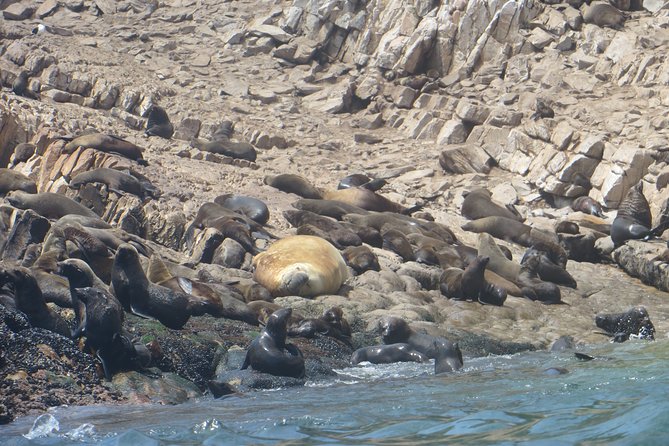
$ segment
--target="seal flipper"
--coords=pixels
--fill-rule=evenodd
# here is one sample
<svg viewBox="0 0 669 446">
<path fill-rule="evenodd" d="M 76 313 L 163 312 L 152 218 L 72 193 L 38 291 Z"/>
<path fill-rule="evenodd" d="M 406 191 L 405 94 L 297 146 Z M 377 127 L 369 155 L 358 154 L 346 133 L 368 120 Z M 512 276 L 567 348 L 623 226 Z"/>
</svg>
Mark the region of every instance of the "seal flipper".
<svg viewBox="0 0 669 446">
<path fill-rule="evenodd" d="M 131 313 L 139 317 L 146 319 L 155 319 L 155 318 L 143 312 L 131 303 L 130 306 Z"/>
<path fill-rule="evenodd" d="M 244 370 L 248 368 L 250 365 L 250 359 L 249 350 L 246 355 L 245 358 L 245 359 L 240 369 L 240 370 Z"/>
<path fill-rule="evenodd" d="M 108 362 L 105 358 L 106 355 L 103 352 L 103 348 L 100 348 L 96 353 L 96 357 L 100 360 L 102 365 L 106 381 L 111 381 L 112 377 L 111 371 Z"/>
</svg>

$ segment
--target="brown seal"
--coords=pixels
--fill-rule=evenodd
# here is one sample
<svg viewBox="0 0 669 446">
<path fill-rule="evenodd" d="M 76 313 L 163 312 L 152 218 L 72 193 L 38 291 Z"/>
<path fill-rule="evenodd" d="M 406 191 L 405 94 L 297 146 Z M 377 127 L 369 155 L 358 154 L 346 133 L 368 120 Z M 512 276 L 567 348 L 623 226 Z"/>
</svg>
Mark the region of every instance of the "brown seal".
<svg viewBox="0 0 669 446">
<path fill-rule="evenodd" d="M 125 309 L 142 316 L 155 318 L 168 328 L 179 329 L 183 327 L 190 317 L 190 302 L 188 296 L 182 292 L 176 292 L 164 287 L 150 283 L 146 276 L 139 260 L 139 255 L 133 246 L 128 244 L 121 244 L 118 249 L 115 256 L 112 272 L 112 287 L 115 295 L 123 305 Z"/>
<path fill-rule="evenodd" d="M 650 235 L 652 226 L 652 216 L 649 204 L 643 193 L 643 183 L 640 179 L 638 183 L 630 188 L 618 209 L 617 214 L 611 226 L 611 236 L 615 247 L 619 246 L 629 239 L 641 239 Z"/>
<path fill-rule="evenodd" d="M 139 163 L 144 163 L 142 149 L 136 145 L 117 136 L 100 133 L 89 133 L 75 138 L 64 146 L 62 153 L 69 154 L 79 147 L 89 148 L 108 153 L 115 153 L 129 159 L 137 161 Z"/>
<path fill-rule="evenodd" d="M 415 260 L 413 249 L 410 243 L 404 234 L 396 229 L 391 228 L 382 230 L 383 242 L 383 249 L 388 250 L 397 254 L 406 262 Z"/>
<path fill-rule="evenodd" d="M 373 253 L 371 249 L 363 245 L 364 246 L 347 247 L 342 253 L 343 257 L 349 267 L 350 266 L 357 274 L 361 274 L 364 272 L 369 270 L 380 271 L 380 267 L 377 256 Z"/>
<path fill-rule="evenodd" d="M 13 206 L 22 209 L 31 209 L 37 213 L 47 218 L 54 219 L 58 219 L 69 214 L 75 214 L 93 218 L 100 218 L 97 214 L 90 209 L 61 194 L 46 192 L 42 193 L 32 194 L 17 190 L 9 193 L 6 198 L 9 203 Z"/>
<path fill-rule="evenodd" d="M 148 136 L 158 136 L 166 139 L 170 139 L 174 132 L 174 126 L 170 121 L 166 111 L 161 107 L 154 105 L 150 107 L 145 133 Z"/>
<path fill-rule="evenodd" d="M 621 28 L 626 19 L 625 14 L 615 7 L 607 2 L 598 1 L 583 5 L 581 9 L 584 23 L 591 23 L 601 27 Z"/>
<path fill-rule="evenodd" d="M 428 357 L 422 353 L 412 348 L 412 346 L 406 343 L 396 343 L 394 344 L 370 346 L 361 348 L 354 351 L 351 357 L 351 364 L 355 365 L 361 362 L 366 361 L 375 364 L 384 364 L 400 362 L 424 362 L 428 361 Z"/>
<path fill-rule="evenodd" d="M 572 202 L 571 206 L 572 210 L 582 212 L 586 214 L 593 215 L 599 217 L 603 217 L 603 210 L 601 204 L 592 198 L 588 196 L 582 196 L 577 198 Z"/>
<path fill-rule="evenodd" d="M 16 309 L 24 313 L 32 326 L 45 329 L 59 334 L 66 337 L 70 337 L 70 331 L 68 326 L 64 319 L 57 313 L 47 306 L 37 281 L 28 269 L 23 267 L 11 267 L 13 268 L 0 267 L 0 286 L 9 283 L 13 285 L 14 291 L 14 298 Z"/>
<path fill-rule="evenodd" d="M 487 268 L 504 278 L 516 284 L 521 267 L 518 263 L 508 259 L 503 253 L 491 235 L 482 232 L 479 236 L 478 255 L 489 257 Z"/>
<path fill-rule="evenodd" d="M 159 198 L 160 194 L 157 188 L 148 181 L 143 181 L 135 176 L 130 171 L 126 172 L 115 169 L 105 168 L 99 168 L 84 172 L 73 177 L 69 182 L 70 187 L 76 189 L 87 183 L 101 183 L 106 185 L 111 190 L 119 194 L 126 192 L 137 196 L 143 199 L 146 197 Z"/>
<path fill-rule="evenodd" d="M 281 174 L 274 176 L 265 176 L 264 180 L 263 180 L 266 185 L 273 187 L 287 193 L 292 193 L 308 199 L 319 199 L 323 198 L 321 191 L 310 183 L 307 179 L 299 175 L 293 174 Z"/>
<path fill-rule="evenodd" d="M 314 337 L 318 334 L 332 337 L 344 343 L 350 347 L 352 346 L 351 335 L 351 330 L 349 324 L 343 317 L 343 313 L 340 307 L 333 307 L 324 311 L 323 315 L 318 318 L 310 318 L 304 319 L 297 324 L 288 328 L 288 336 L 298 336 L 310 338 Z"/>
<path fill-rule="evenodd" d="M 265 251 L 255 256 L 253 262 L 255 268 L 254 279 L 269 290 L 273 296 L 295 295 L 305 297 L 311 297 L 324 294 L 335 294 L 348 276 L 348 270 L 345 262 L 338 250 L 327 241 L 318 237 L 304 235 L 288 236 L 274 243 Z"/>
<path fill-rule="evenodd" d="M 304 198 L 298 200 L 292 204 L 293 207 L 300 210 L 309 211 L 320 215 L 334 218 L 338 220 L 342 220 L 342 217 L 347 214 L 366 214 L 370 211 L 340 201 L 319 199 L 310 199 Z"/>
<path fill-rule="evenodd" d="M 516 220 L 504 217 L 494 216 L 490 216 L 467 222 L 466 224 L 462 225 L 462 229 L 468 231 L 478 233 L 487 233 L 496 238 L 517 243 L 523 246 L 529 246 L 532 240 L 531 233 L 532 228 L 525 224 Z"/>
<path fill-rule="evenodd" d="M 203 151 L 219 154 L 238 159 L 244 159 L 252 162 L 256 162 L 257 153 L 254 147 L 250 144 L 246 142 L 235 142 L 230 140 L 233 130 L 232 122 L 228 121 L 224 121 L 214 133 L 211 141 L 205 141 L 194 138 L 191 142 L 191 146 Z"/>
<path fill-rule="evenodd" d="M 293 227 L 298 228 L 304 225 L 312 225 L 324 232 L 324 237 L 339 249 L 348 246 L 358 246 L 362 244 L 360 237 L 354 232 L 345 227 L 335 220 L 329 217 L 322 216 L 309 211 L 293 210 L 287 210 L 282 213 L 286 219 Z M 306 233 L 298 231 L 298 233 L 310 235 Z"/>
<path fill-rule="evenodd" d="M 234 194 L 225 194 L 217 196 L 214 200 L 214 202 L 235 212 L 240 213 L 261 225 L 266 224 L 270 216 L 269 210 L 266 204 L 261 200 L 251 197 Z"/>
<path fill-rule="evenodd" d="M 502 306 L 507 296 L 506 290 L 486 281 L 485 276 L 485 270 L 489 261 L 489 257 L 477 256 L 475 260 L 472 262 L 463 270 L 455 268 L 448 268 L 443 273 L 440 282 L 441 293 L 450 298 L 458 300 L 474 300 L 480 303 Z"/>
<path fill-rule="evenodd" d="M 37 187 L 34 181 L 19 172 L 12 169 L 0 168 L 0 194 L 5 194 L 11 191 L 20 190 L 32 194 L 37 193 Z"/>
<path fill-rule="evenodd" d="M 354 187 L 345 189 L 326 191 L 322 195 L 322 199 L 339 201 L 353 205 L 369 211 L 386 212 L 392 212 L 409 215 L 414 212 L 422 208 L 422 205 L 418 205 L 408 208 L 396 203 L 377 193 L 363 187 Z"/>
<path fill-rule="evenodd" d="M 508 218 L 522 222 L 524 219 L 519 213 L 514 206 L 508 205 L 505 207 L 493 201 L 491 193 L 486 189 L 482 188 L 478 188 L 468 192 L 463 193 L 464 199 L 461 209 L 462 214 L 466 219 L 474 220 L 485 217 L 496 216 Z"/>
</svg>

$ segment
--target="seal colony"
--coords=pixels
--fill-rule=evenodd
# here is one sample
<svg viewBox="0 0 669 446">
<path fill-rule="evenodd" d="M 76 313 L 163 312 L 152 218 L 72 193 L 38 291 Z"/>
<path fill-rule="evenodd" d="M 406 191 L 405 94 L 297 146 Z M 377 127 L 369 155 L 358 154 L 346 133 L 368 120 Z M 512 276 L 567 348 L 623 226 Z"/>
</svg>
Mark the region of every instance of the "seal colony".
<svg viewBox="0 0 669 446">
<path fill-rule="evenodd" d="M 541 329 L 544 314 L 556 314 L 592 292 L 588 284 L 578 283 L 580 262 L 609 258 L 601 246 L 609 239 L 618 248 L 629 240 L 659 237 L 667 219 L 654 227 L 641 186 L 632 189 L 611 223 L 601 205 L 582 193 L 593 187 L 581 172 L 571 175 L 568 204 L 583 217 L 563 209 L 560 226 L 544 202 L 504 204 L 484 184 L 483 177 L 475 173 L 468 184 L 450 180 L 438 189 L 414 188 L 402 165 L 386 166 L 369 160 L 383 154 L 379 145 L 346 164 L 347 148 L 326 134 L 315 151 L 341 150 L 336 179 L 316 175 L 312 166 L 303 166 L 295 154 L 312 149 L 307 145 L 284 156 L 262 127 L 235 133 L 232 121 L 200 122 L 180 108 L 176 85 L 161 98 L 164 108 L 151 103 L 157 98 L 141 97 L 137 108 L 147 121 L 125 110 L 129 91 L 124 90 L 106 118 L 126 121 L 128 129 L 92 129 L 95 119 L 77 119 L 72 138 L 41 134 L 25 146 L 16 146 L 8 161 L 15 168 L 1 172 L 0 187 L 5 199 L 0 213 L 2 268 L 0 275 L 3 337 L 28 332 L 76 347 L 96 366 L 96 377 L 108 379 L 131 370 L 148 379 L 144 367 L 180 374 L 204 391 L 204 383 L 242 383 L 250 388 L 283 385 L 266 374 L 302 381 L 330 374 L 332 369 L 362 362 L 429 361 L 436 374 L 466 370 L 465 359 L 483 353 L 460 341 L 478 333 L 462 333 L 462 326 L 481 327 L 483 315 L 493 328 L 497 320 L 530 319 Z M 615 314 L 606 308 L 596 321 L 607 336 L 620 340 L 654 333 L 647 310 Z M 560 102 L 537 97 L 534 115 L 519 113 L 538 135 L 561 120 L 564 109 Z M 177 179 L 184 190 L 166 189 L 162 174 L 180 172 L 175 164 L 203 166 L 220 161 L 214 180 L 198 173 Z M 22 72 L 15 81 L 11 100 L 25 107 L 30 89 L 39 89 L 39 74 Z M 588 7 L 587 21 L 603 26 L 621 26 L 610 8 Z M 445 208 L 456 209 L 462 198 L 459 216 L 469 219 L 462 230 L 444 218 Z M 422 94 L 445 89 L 426 77 L 425 91 L 415 77 L 409 86 Z M 326 63 L 312 73 L 329 81 Z M 245 125 L 242 107 L 228 117 Z M 551 224 L 539 225 L 534 217 L 542 211 Z M 367 144 L 369 135 L 355 134 L 356 143 Z M 558 309 L 545 310 L 540 304 L 559 304 Z M 0 348 L 0 367 L 7 353 Z M 235 359 L 235 345 L 244 355 Z M 537 336 L 535 347 L 547 341 Z M 467 133 L 475 125 L 465 122 Z"/>
</svg>

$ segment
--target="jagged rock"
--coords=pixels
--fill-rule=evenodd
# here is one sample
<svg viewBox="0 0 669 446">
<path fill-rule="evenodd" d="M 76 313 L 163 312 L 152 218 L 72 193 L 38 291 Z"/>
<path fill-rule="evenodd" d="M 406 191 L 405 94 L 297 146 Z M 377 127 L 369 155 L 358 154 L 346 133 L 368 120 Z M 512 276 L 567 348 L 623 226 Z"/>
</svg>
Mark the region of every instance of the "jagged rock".
<svg viewBox="0 0 669 446">
<path fill-rule="evenodd" d="M 213 228 L 207 228 L 198 234 L 191 251 L 191 259 L 198 263 L 211 263 L 215 252 L 218 247 L 223 241 L 225 238 L 219 231 Z"/>
<path fill-rule="evenodd" d="M 346 82 L 326 88 L 303 99 L 303 104 L 307 107 L 324 112 L 333 114 L 346 112 L 350 110 L 352 97 L 353 96 L 351 83 Z"/>
<path fill-rule="evenodd" d="M 402 86 L 395 86 L 390 93 L 390 96 L 393 102 L 397 107 L 406 109 L 410 109 L 417 94 L 417 91 L 411 88 Z"/>
<path fill-rule="evenodd" d="M 39 6 L 35 12 L 35 14 L 38 18 L 42 19 L 54 13 L 59 6 L 59 2 L 56 0 L 46 0 Z"/>
<path fill-rule="evenodd" d="M 495 163 L 494 159 L 479 146 L 467 144 L 458 146 L 444 150 L 439 157 L 439 162 L 441 166 L 445 171 L 453 173 L 488 173 Z"/>
<path fill-rule="evenodd" d="M 630 275 L 639 278 L 642 282 L 664 291 L 669 291 L 669 270 L 667 267 L 667 262 L 669 253 L 665 242 L 647 242 L 636 240 L 628 240 L 625 244 L 614 250 L 612 254 L 613 260 Z"/>
<path fill-rule="evenodd" d="M 24 20 L 30 18 L 35 10 L 34 6 L 21 3 L 14 3 L 9 6 L 3 10 L 3 15 L 4 19 L 9 20 Z"/>
<path fill-rule="evenodd" d="M 484 106 L 482 106 L 463 100 L 458 103 L 455 113 L 463 122 L 472 125 L 478 125 L 483 124 L 490 114 L 490 109 Z"/>
<path fill-rule="evenodd" d="M 445 122 L 436 140 L 437 144 L 460 144 L 466 141 L 469 133 L 467 127 L 459 120 L 452 120 Z"/>
</svg>

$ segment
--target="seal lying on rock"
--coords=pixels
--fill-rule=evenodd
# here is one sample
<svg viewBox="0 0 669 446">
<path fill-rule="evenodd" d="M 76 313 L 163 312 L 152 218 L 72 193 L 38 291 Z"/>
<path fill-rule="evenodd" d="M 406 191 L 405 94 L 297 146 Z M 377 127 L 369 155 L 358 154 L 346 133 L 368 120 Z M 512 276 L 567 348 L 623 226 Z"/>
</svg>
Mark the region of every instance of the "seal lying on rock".
<svg viewBox="0 0 669 446">
<path fill-rule="evenodd" d="M 345 249 L 342 254 L 348 266 L 350 266 L 357 274 L 361 274 L 364 272 L 369 270 L 380 271 L 380 267 L 377 256 L 372 251 L 369 247 L 362 245 L 364 246 L 353 246 Z"/>
<path fill-rule="evenodd" d="M 14 190 L 20 190 L 32 194 L 37 193 L 37 187 L 35 181 L 32 180 L 19 172 L 12 169 L 0 168 L 0 194 L 5 194 Z"/>
<path fill-rule="evenodd" d="M 381 322 L 382 337 L 384 344 L 406 343 L 416 350 L 430 358 L 437 358 L 438 355 L 442 360 L 442 371 L 452 371 L 460 369 L 463 365 L 462 354 L 457 344 L 455 344 L 442 337 L 436 337 L 415 332 L 403 319 L 390 316 L 385 318 Z"/>
<path fill-rule="evenodd" d="M 274 176 L 265 176 L 264 181 L 265 184 L 287 193 L 293 193 L 307 199 L 319 199 L 323 198 L 320 190 L 314 186 L 305 178 L 299 175 L 293 174 L 281 174 Z"/>
<path fill-rule="evenodd" d="M 266 224 L 269 219 L 269 210 L 264 202 L 256 198 L 234 194 L 223 194 L 225 195 L 220 195 L 214 199 L 214 203 L 218 204 L 235 212 L 240 213 L 251 219 L 261 225 Z"/>
<path fill-rule="evenodd" d="M 350 362 L 354 365 L 366 361 L 375 364 L 383 364 L 399 362 L 426 362 L 429 358 L 422 353 L 412 348 L 412 346 L 406 343 L 397 343 L 393 344 L 371 346 L 358 349 L 352 354 Z"/>
<path fill-rule="evenodd" d="M 290 327 L 287 332 L 289 336 L 300 336 L 309 338 L 314 337 L 317 333 L 322 335 L 329 336 L 344 342 L 347 346 L 352 346 L 351 341 L 351 330 L 348 322 L 344 319 L 342 310 L 338 307 L 333 307 L 325 311 L 321 317 L 317 318 L 310 318 L 304 319 L 296 325 Z"/>
<path fill-rule="evenodd" d="M 104 152 L 118 154 L 126 158 L 145 164 L 143 157 L 142 149 L 136 145 L 117 136 L 100 133 L 91 133 L 74 138 L 65 146 L 61 153 L 70 154 L 79 147 L 90 148 Z"/>
<path fill-rule="evenodd" d="M 578 211 L 582 212 L 586 214 L 593 215 L 599 217 L 603 217 L 603 210 L 601 204 L 596 201 L 588 196 L 582 196 L 577 198 L 572 202 L 571 207 L 574 211 Z"/>
<path fill-rule="evenodd" d="M 69 214 L 75 214 L 92 218 L 100 218 L 95 212 L 79 203 L 61 194 L 48 192 L 33 194 L 28 193 L 18 190 L 9 193 L 6 198 L 12 206 L 22 209 L 31 209 L 44 217 L 52 219 L 58 219 Z"/>
<path fill-rule="evenodd" d="M 505 289 L 495 285 L 486 281 L 485 276 L 485 270 L 489 261 L 489 257 L 477 256 L 476 259 L 469 264 L 464 271 L 458 268 L 448 268 L 442 274 L 440 281 L 440 288 L 442 293 L 448 297 L 458 300 L 475 300 L 482 304 L 488 304 L 502 306 L 507 297 L 507 293 Z"/>
<path fill-rule="evenodd" d="M 496 216 L 508 218 L 521 222 L 524 220 L 514 206 L 508 205 L 505 207 L 493 201 L 491 193 L 486 189 L 480 187 L 469 192 L 463 193 L 464 199 L 461 209 L 462 215 L 468 219 L 473 220 L 485 217 Z"/>
<path fill-rule="evenodd" d="M 124 192 L 136 195 L 142 199 L 146 197 L 159 198 L 160 193 L 156 187 L 151 184 L 148 180 L 143 181 L 143 178 L 138 178 L 129 171 L 126 172 L 115 169 L 105 168 L 99 168 L 84 172 L 73 177 L 69 182 L 70 187 L 76 189 L 87 183 L 99 183 L 106 184 L 109 189 L 119 194 Z"/>
<path fill-rule="evenodd" d="M 273 296 L 295 295 L 305 297 L 311 297 L 324 294 L 333 294 L 337 292 L 348 275 L 348 270 L 345 262 L 338 250 L 323 238 L 305 235 L 288 236 L 274 243 L 266 251 L 254 256 L 253 263 L 255 268 L 254 279 L 269 290 Z"/>
<path fill-rule="evenodd" d="M 255 149 L 251 144 L 244 142 L 234 142 L 229 139 L 232 133 L 232 123 L 229 121 L 224 121 L 219 128 L 212 136 L 212 140 L 208 142 L 198 139 L 191 140 L 191 146 L 203 151 L 224 155 L 236 159 L 244 159 L 255 163 L 258 154 Z"/>
<path fill-rule="evenodd" d="M 377 191 L 381 189 L 386 183 L 386 181 L 382 179 L 373 179 L 363 174 L 353 174 L 347 176 L 340 181 L 336 189 L 345 189 L 353 187 L 363 187 L 372 191 Z"/>
<path fill-rule="evenodd" d="M 647 310 L 642 306 L 637 306 L 623 313 L 607 314 L 601 314 L 596 316 L 595 321 L 596 325 L 612 336 L 615 342 L 624 342 L 632 335 L 637 336 L 641 339 L 654 340 L 655 329 L 649 317 Z"/>
<path fill-rule="evenodd" d="M 304 358 L 300 350 L 294 345 L 286 342 L 287 324 L 292 312 L 292 308 L 285 308 L 276 311 L 269 317 L 265 327 L 257 338 L 253 340 L 248 350 L 243 364 L 241 368 L 243 370 L 250 366 L 257 371 L 278 376 L 286 376 L 298 378 L 303 378 L 305 374 Z"/>
</svg>

